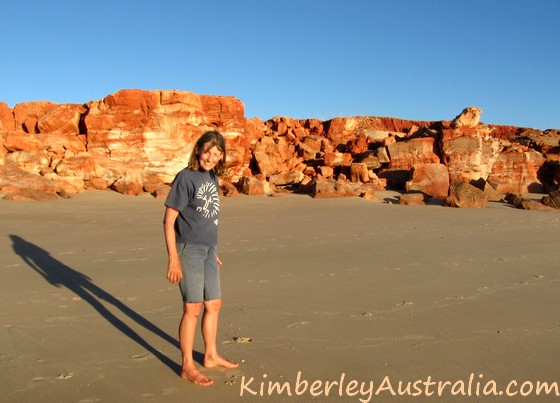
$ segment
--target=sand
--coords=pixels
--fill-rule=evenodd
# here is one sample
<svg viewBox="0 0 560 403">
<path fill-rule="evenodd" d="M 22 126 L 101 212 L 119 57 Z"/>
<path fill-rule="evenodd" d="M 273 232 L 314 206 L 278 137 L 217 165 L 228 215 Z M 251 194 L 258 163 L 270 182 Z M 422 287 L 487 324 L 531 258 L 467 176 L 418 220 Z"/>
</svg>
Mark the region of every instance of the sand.
<svg viewBox="0 0 560 403">
<path fill-rule="evenodd" d="M 164 279 L 166 260 L 162 228 L 163 202 L 147 196 L 131 197 L 109 192 L 88 191 L 71 199 L 48 202 L 0 202 L 0 292 L 2 332 L 0 342 L 0 402 L 89 402 L 370 401 L 559 401 L 558 396 L 535 396 L 537 381 L 560 382 L 560 250 L 559 246 L 560 214 L 520 210 L 496 202 L 483 209 L 457 209 L 438 206 L 400 206 L 386 202 L 395 200 L 392 192 L 381 193 L 379 202 L 357 198 L 317 199 L 295 195 L 277 198 L 245 196 L 222 199 L 219 254 L 223 262 L 222 281 L 224 302 L 218 338 L 221 354 L 242 363 L 237 370 L 204 370 L 216 383 L 207 388 L 192 385 L 177 376 L 180 359 L 176 336 L 182 306 L 178 290 Z M 505 396 L 505 387 L 514 379 L 517 383 L 514 397 Z M 204 345 L 198 333 L 196 349 L 199 360 Z M 274 381 L 284 385 L 282 392 L 267 389 Z M 444 385 L 439 399 L 436 387 Z M 450 384 L 425 385 L 430 381 Z"/>
</svg>

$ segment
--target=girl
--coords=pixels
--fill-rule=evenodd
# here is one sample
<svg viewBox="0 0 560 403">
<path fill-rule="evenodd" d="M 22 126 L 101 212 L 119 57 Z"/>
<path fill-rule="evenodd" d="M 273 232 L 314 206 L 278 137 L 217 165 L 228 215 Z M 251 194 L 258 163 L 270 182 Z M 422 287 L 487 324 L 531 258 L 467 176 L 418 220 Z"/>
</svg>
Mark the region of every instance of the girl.
<svg viewBox="0 0 560 403">
<path fill-rule="evenodd" d="M 222 357 L 217 352 L 216 340 L 219 314 L 222 304 L 219 271 L 220 260 L 216 252 L 219 208 L 218 182 L 217 177 L 225 171 L 226 149 L 224 137 L 216 131 L 208 131 L 199 138 L 190 157 L 187 167 L 177 174 L 165 203 L 164 232 L 168 256 L 167 279 L 172 284 L 179 284 L 183 302 L 183 313 L 179 326 L 179 338 L 182 357 L 182 366 L 181 377 L 198 385 L 207 386 L 214 382 L 203 374 L 198 369 L 193 358 L 193 348 L 198 317 L 202 313 L 201 328 L 205 346 L 203 367 L 210 368 L 221 366 L 227 368 L 235 368 L 239 365 Z"/>
</svg>

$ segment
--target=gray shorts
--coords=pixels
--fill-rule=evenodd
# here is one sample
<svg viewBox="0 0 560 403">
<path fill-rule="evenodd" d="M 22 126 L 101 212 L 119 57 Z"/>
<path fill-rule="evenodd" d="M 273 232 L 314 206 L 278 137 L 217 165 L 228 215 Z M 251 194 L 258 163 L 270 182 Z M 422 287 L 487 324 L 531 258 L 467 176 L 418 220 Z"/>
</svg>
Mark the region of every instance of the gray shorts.
<svg viewBox="0 0 560 403">
<path fill-rule="evenodd" d="M 178 243 L 177 248 L 180 258 L 183 276 L 179 283 L 180 290 L 184 302 L 197 303 L 221 298 L 221 289 L 216 247 L 211 245 L 193 244 L 182 244 Z"/>
</svg>

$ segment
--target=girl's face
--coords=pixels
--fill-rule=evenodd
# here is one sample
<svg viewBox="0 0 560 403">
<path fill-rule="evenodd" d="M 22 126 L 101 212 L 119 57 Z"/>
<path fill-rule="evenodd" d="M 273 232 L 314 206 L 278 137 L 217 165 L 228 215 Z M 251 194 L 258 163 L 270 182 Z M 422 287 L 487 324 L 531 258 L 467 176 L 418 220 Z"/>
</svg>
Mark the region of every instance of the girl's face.
<svg viewBox="0 0 560 403">
<path fill-rule="evenodd" d="M 223 152 L 215 146 L 213 146 L 209 143 L 205 143 L 197 152 L 200 167 L 205 170 L 208 171 L 212 170 L 216 165 L 223 157 Z"/>
</svg>

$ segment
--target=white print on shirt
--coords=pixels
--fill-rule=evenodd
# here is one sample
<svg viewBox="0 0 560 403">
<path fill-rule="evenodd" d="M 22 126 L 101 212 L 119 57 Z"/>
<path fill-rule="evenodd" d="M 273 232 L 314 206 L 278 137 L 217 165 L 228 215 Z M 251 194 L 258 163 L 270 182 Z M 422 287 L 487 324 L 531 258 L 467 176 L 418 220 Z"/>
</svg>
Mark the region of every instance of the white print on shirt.
<svg viewBox="0 0 560 403">
<path fill-rule="evenodd" d="M 202 213 L 205 218 L 213 217 L 217 215 L 219 210 L 219 195 L 215 183 L 211 182 L 206 182 L 198 188 L 196 196 L 197 200 L 198 199 L 204 200 L 204 205 L 196 208 L 197 211 Z M 217 219 L 216 224 L 217 226 Z"/>
</svg>

